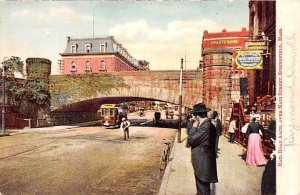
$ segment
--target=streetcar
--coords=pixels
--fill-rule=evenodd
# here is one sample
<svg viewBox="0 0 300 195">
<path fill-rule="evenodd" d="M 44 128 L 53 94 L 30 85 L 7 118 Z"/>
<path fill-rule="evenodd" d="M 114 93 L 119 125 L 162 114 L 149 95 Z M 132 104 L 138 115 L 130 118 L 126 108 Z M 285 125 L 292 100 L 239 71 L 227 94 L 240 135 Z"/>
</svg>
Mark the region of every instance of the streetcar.
<svg viewBox="0 0 300 195">
<path fill-rule="evenodd" d="M 127 117 L 128 108 L 126 105 L 112 104 L 102 104 L 99 109 L 98 112 L 100 115 L 100 125 L 102 125 L 106 127 L 115 126 L 121 127 L 120 126 L 122 117 Z"/>
</svg>

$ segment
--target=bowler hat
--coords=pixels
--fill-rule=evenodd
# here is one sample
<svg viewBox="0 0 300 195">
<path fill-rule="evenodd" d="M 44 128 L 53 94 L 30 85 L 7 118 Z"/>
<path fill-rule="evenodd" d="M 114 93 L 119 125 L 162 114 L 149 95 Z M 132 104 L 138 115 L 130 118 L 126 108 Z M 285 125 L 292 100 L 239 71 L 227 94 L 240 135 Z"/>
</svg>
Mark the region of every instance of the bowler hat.
<svg viewBox="0 0 300 195">
<path fill-rule="evenodd" d="M 199 103 L 193 106 L 193 111 L 192 109 L 191 113 L 206 113 L 210 111 L 210 109 L 206 107 L 206 105 L 202 103 Z"/>
</svg>

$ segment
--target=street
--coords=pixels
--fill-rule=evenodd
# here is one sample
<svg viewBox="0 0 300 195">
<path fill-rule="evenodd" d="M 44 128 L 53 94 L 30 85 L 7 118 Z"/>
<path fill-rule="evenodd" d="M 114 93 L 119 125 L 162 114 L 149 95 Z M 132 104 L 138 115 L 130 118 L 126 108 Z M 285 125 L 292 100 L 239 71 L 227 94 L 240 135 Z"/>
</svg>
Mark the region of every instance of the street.
<svg viewBox="0 0 300 195">
<path fill-rule="evenodd" d="M 176 129 L 165 128 L 145 127 L 140 127 L 134 126 L 130 127 L 130 141 L 123 141 L 123 133 L 120 129 L 106 128 L 98 126 L 91 127 L 83 127 L 71 129 L 36 131 L 26 131 L 19 133 L 0 139 L 0 192 L 3 194 L 157 194 L 159 190 L 163 174 L 159 169 L 159 160 L 163 145 L 163 138 L 174 141 Z"/>
</svg>

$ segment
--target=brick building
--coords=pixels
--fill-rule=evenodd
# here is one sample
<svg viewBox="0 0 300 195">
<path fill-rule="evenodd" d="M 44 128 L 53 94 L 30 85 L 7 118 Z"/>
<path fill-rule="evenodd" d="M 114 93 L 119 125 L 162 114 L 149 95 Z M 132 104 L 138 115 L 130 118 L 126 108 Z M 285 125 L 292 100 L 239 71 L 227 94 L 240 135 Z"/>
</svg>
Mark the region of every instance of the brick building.
<svg viewBox="0 0 300 195">
<path fill-rule="evenodd" d="M 105 71 L 109 72 L 114 71 L 138 71 L 149 70 L 149 62 L 142 60 L 137 60 L 131 56 L 125 48 L 121 44 L 116 41 L 112 35 L 108 37 L 100 38 L 74 39 L 67 37 L 67 43 L 66 48 L 63 53 L 60 53 L 62 59 L 60 62 L 60 70 L 61 74 L 75 74 L 92 73 L 96 73 Z"/>
<path fill-rule="evenodd" d="M 249 39 L 249 33 L 246 28 L 242 28 L 241 31 L 235 31 L 229 32 L 225 29 L 222 30 L 222 32 L 212 32 L 204 31 L 203 35 L 202 46 L 203 68 L 204 77 L 203 94 L 203 99 L 205 103 L 209 105 L 214 109 L 220 111 L 220 107 L 230 110 L 229 106 L 231 102 L 236 102 L 240 99 L 241 95 L 245 98 L 247 97 L 247 90 L 240 90 L 246 87 L 240 87 L 240 81 L 247 78 L 247 70 L 237 70 L 234 58 L 239 50 L 243 50 L 245 46 L 245 42 Z"/>
<path fill-rule="evenodd" d="M 249 71 L 248 76 L 249 77 L 248 88 L 250 99 L 250 105 L 256 103 L 258 97 L 263 97 L 267 95 L 275 96 L 276 92 L 276 68 L 276 35 L 276 1 L 249 1 L 249 30 L 252 40 L 267 40 L 268 46 L 267 55 L 263 56 L 263 70 L 255 70 Z"/>
</svg>

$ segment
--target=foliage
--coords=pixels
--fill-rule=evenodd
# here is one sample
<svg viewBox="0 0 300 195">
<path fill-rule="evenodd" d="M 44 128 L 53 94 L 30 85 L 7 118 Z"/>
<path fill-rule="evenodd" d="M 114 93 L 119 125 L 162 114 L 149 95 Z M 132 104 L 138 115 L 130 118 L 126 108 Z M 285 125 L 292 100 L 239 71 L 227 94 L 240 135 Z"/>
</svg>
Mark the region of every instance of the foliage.
<svg viewBox="0 0 300 195">
<path fill-rule="evenodd" d="M 24 76 L 24 72 L 23 71 L 24 67 L 24 63 L 21 59 L 20 57 L 13 56 L 10 58 L 5 59 L 2 63 L 2 66 L 4 70 L 6 76 L 9 77 L 15 77 L 14 73 L 19 73 L 23 76 Z"/>
<path fill-rule="evenodd" d="M 76 75 L 56 76 L 51 76 L 50 79 L 51 80 L 49 88 L 50 88 L 52 97 L 51 98 L 51 104 L 54 108 L 65 104 L 72 103 L 77 100 L 84 99 L 89 99 L 93 97 L 105 96 L 110 94 L 112 90 L 119 90 L 122 88 L 129 88 L 129 86 L 125 84 L 123 78 L 117 77 L 111 74 L 84 74 L 80 75 Z"/>
<path fill-rule="evenodd" d="M 5 59 L 2 63 L 5 74 L 5 93 L 7 101 L 7 104 L 11 105 L 13 110 L 19 113 L 28 117 L 35 117 L 40 109 L 45 109 L 49 108 L 50 97 L 48 89 L 48 80 L 44 79 L 39 79 L 39 78 L 27 80 L 15 78 L 15 73 L 19 73 L 24 77 L 23 67 L 24 69 L 24 63 L 19 57 L 13 56 L 11 58 Z M 1 80 L 1 87 L 2 83 L 3 78 Z"/>
</svg>

